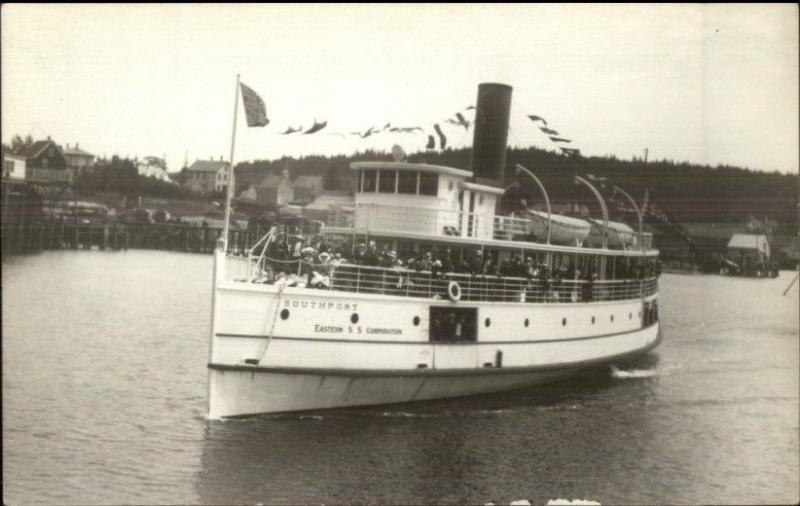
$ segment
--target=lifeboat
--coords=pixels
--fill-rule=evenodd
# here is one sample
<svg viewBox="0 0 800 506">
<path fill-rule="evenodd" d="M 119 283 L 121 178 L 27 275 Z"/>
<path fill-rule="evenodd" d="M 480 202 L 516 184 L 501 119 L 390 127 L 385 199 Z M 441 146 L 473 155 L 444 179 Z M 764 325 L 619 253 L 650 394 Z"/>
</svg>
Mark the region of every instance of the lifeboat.
<svg viewBox="0 0 800 506">
<path fill-rule="evenodd" d="M 627 248 L 635 245 L 635 241 L 636 235 L 634 229 L 624 223 L 608 221 L 607 242 L 609 248 Z M 587 244 L 592 247 L 602 247 L 602 238 L 603 220 L 589 219 L 591 226 L 591 230 L 587 239 Z"/>
<path fill-rule="evenodd" d="M 551 244 L 568 245 L 582 244 L 590 234 L 591 224 L 585 220 L 557 214 L 551 214 L 549 218 L 551 228 L 550 233 L 550 240 Z M 547 237 L 548 216 L 546 212 L 528 210 L 528 214 L 530 219 L 529 232 L 534 234 L 538 238 L 543 238 Z"/>
</svg>

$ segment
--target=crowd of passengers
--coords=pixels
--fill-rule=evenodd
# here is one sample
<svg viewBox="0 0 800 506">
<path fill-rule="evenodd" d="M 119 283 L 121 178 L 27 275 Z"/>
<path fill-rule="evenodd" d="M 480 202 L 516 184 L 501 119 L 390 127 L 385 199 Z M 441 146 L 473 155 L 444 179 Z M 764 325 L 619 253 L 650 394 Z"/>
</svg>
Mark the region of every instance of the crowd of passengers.
<svg viewBox="0 0 800 506">
<path fill-rule="evenodd" d="M 436 278 L 444 278 L 447 273 L 477 276 L 498 276 L 540 280 L 546 287 L 550 280 L 585 280 L 591 283 L 599 278 L 591 264 L 584 265 L 582 271 L 572 260 L 571 256 L 563 255 L 568 261 L 550 269 L 546 263 L 538 261 L 531 255 L 514 254 L 497 263 L 492 255 L 486 254 L 479 248 L 465 250 L 463 256 L 449 247 L 435 247 L 431 250 L 407 255 L 402 258 L 386 244 L 380 249 L 375 241 L 361 242 L 354 247 L 345 248 L 328 245 L 320 236 L 308 240 L 296 235 L 293 241 L 284 236 L 272 241 L 265 252 L 274 278 L 284 277 L 295 273 L 304 278 L 307 285 L 325 287 L 338 268 L 342 266 L 360 266 L 380 268 L 409 273 L 427 273 Z M 636 258 L 626 258 L 622 260 L 618 257 L 614 270 L 614 279 L 643 279 L 660 275 L 661 268 L 659 260 L 642 261 Z M 345 250 L 351 251 L 352 255 L 346 256 Z M 317 278 L 317 284 L 311 281 Z"/>
</svg>

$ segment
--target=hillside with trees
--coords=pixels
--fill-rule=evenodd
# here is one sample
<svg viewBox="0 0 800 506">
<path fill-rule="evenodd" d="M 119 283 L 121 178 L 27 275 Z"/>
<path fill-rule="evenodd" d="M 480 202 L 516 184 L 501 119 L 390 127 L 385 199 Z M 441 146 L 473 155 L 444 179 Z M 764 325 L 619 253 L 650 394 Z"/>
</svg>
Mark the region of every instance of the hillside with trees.
<svg viewBox="0 0 800 506">
<path fill-rule="evenodd" d="M 622 160 L 615 157 L 568 157 L 537 148 L 524 148 L 510 148 L 507 153 L 506 186 L 515 180 L 514 164 L 521 163 L 540 177 L 554 202 L 583 201 L 590 205 L 592 197 L 586 194 L 586 190 L 576 186 L 571 176 L 590 174 L 597 178 L 605 178 L 608 191 L 614 185 L 621 186 L 641 204 L 647 189 L 651 201 L 678 222 L 721 222 L 740 221 L 751 215 L 762 219 L 767 218 L 796 228 L 798 217 L 798 174 L 767 173 L 729 166 L 709 166 L 663 160 L 645 163 L 641 160 Z M 238 192 L 269 174 L 279 174 L 282 169 L 289 168 L 293 176 L 316 175 L 324 177 L 325 189 L 353 191 L 355 180 L 349 165 L 353 161 L 392 160 L 390 153 L 367 151 L 347 156 L 314 156 L 243 162 L 236 166 Z M 421 162 L 470 169 L 471 149 L 461 149 L 415 153 L 408 156 L 409 162 Z M 531 181 L 523 177 L 519 182 L 530 203 L 541 200 L 538 190 Z"/>
</svg>

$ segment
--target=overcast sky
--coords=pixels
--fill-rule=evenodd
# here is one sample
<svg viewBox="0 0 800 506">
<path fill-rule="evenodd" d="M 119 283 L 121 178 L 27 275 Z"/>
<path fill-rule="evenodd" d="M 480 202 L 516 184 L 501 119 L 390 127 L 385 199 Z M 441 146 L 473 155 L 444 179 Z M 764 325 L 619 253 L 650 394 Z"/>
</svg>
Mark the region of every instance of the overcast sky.
<svg viewBox="0 0 800 506">
<path fill-rule="evenodd" d="M 7 143 L 15 133 L 73 144 L 98 155 L 166 155 L 171 170 L 178 170 L 185 159 L 229 157 L 236 73 L 265 100 L 271 124 L 265 128 L 246 128 L 240 111 L 235 161 L 317 153 L 344 153 L 371 148 L 389 151 L 396 142 L 410 152 L 424 148 L 427 135 L 387 134 L 364 139 L 331 135 L 391 124 L 429 127 L 475 102 L 478 83 L 490 81 L 513 85 L 510 145 L 556 148 L 524 115 L 539 114 L 586 155 L 640 156 L 649 147 L 649 158 L 742 166 L 760 170 L 798 172 L 798 7 L 794 5 L 339 5 L 2 5 L 2 139 Z M 329 121 L 326 129 L 315 135 L 279 136 L 288 125 L 310 127 L 314 119 Z M 444 129 L 452 146 L 471 145 L 471 133 L 450 124 Z"/>
</svg>

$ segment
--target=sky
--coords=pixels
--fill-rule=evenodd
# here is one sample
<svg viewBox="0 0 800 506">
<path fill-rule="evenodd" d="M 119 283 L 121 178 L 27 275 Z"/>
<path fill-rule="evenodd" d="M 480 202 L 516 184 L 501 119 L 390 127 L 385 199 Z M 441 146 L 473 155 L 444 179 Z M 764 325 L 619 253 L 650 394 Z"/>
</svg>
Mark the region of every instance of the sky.
<svg viewBox="0 0 800 506">
<path fill-rule="evenodd" d="M 263 128 L 248 128 L 239 110 L 234 161 L 376 149 L 388 151 L 397 143 L 409 153 L 425 149 L 427 134 L 382 134 L 363 139 L 346 133 L 383 125 L 431 127 L 475 102 L 479 82 L 500 82 L 513 86 L 509 145 L 558 149 L 525 115 L 538 114 L 588 156 L 642 157 L 647 148 L 649 161 L 664 159 L 714 165 L 725 164 L 767 171 L 798 173 L 798 6 L 794 4 L 570 5 L 447 4 L 433 5 L 228 5 L 2 5 L 2 140 L 8 143 L 15 133 L 75 145 L 100 156 L 166 156 L 171 172 L 196 159 L 230 158 L 236 75 L 263 98 L 271 124 Z M 450 147 L 471 146 L 472 131 L 443 123 Z M 329 126 L 315 135 L 277 135 L 289 126 L 310 127 L 316 118 Z"/>
</svg>

